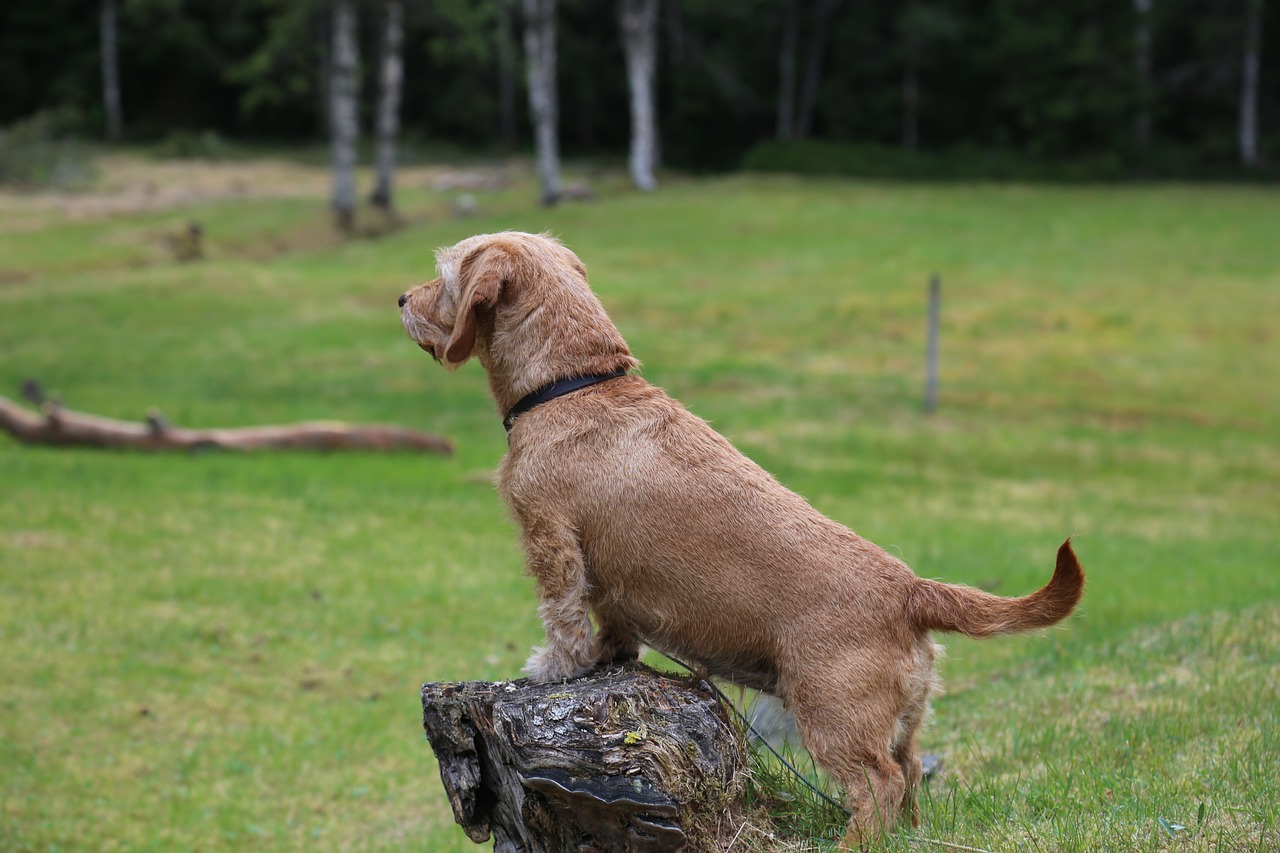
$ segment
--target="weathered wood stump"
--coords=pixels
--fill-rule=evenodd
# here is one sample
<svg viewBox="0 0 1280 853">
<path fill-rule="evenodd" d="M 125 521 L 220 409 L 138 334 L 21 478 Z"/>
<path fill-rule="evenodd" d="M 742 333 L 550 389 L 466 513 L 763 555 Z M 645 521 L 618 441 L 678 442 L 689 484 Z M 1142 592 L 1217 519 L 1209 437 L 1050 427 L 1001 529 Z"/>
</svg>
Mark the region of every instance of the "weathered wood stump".
<svg viewBox="0 0 1280 853">
<path fill-rule="evenodd" d="M 428 683 L 422 689 L 424 728 L 438 760 L 441 778 L 457 821 L 473 841 L 481 843 L 493 836 L 494 850 L 598 853 L 721 849 L 738 827 L 744 747 L 708 684 L 697 679 L 674 677 L 636 663 L 607 668 L 570 682 L 536 685 L 524 680 L 509 682 Z"/>
</svg>

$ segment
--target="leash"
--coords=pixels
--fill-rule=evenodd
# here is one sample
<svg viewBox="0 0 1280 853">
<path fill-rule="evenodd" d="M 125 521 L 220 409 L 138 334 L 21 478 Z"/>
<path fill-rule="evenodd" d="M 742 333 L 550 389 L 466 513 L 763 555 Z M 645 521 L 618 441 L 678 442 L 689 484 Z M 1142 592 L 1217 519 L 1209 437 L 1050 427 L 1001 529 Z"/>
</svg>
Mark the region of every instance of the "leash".
<svg viewBox="0 0 1280 853">
<path fill-rule="evenodd" d="M 768 741 L 754 726 L 750 720 L 741 712 L 718 686 L 708 678 L 703 678 L 704 683 L 708 685 L 718 698 L 722 707 L 727 707 L 759 744 L 764 746 L 798 781 L 821 799 L 838 810 L 848 818 L 852 816 L 851 812 L 842 804 L 813 783 L 775 748 Z M 693 667 L 667 654 L 668 659 L 684 668 L 692 675 L 700 677 Z"/>
<path fill-rule="evenodd" d="M 516 419 L 521 415 L 542 404 L 580 389 L 606 381 L 627 375 L 628 371 L 625 367 L 608 373 L 592 374 L 553 381 L 536 389 L 519 400 L 505 415 L 503 421 L 504 428 L 509 433 L 513 427 Z"/>
</svg>

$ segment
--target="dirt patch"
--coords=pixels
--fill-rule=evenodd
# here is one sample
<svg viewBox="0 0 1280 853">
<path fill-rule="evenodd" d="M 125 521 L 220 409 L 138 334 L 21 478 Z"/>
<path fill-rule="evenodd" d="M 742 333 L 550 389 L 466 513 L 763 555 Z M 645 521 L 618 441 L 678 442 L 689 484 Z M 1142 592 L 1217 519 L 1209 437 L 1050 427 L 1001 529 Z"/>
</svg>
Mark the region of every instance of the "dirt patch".
<svg viewBox="0 0 1280 853">
<path fill-rule="evenodd" d="M 80 192 L 61 191 L 33 193 L 0 190 L 0 230 L 11 232 L 37 230 L 47 225 L 51 219 L 70 221 L 95 219 L 117 215 L 166 211 L 209 201 L 261 198 L 326 199 L 331 185 L 328 167 L 306 165 L 280 160 L 261 160 L 238 162 L 190 160 L 158 161 L 127 155 L 111 155 L 99 161 L 100 176 L 91 190 Z M 475 185 L 488 189 L 505 187 L 510 179 L 511 167 L 502 163 L 493 167 L 469 167 L 464 173 L 450 166 L 420 166 L 397 169 L 397 183 L 407 187 L 425 187 L 443 191 Z M 363 187 L 373 180 L 367 170 L 361 170 L 358 180 Z"/>
</svg>

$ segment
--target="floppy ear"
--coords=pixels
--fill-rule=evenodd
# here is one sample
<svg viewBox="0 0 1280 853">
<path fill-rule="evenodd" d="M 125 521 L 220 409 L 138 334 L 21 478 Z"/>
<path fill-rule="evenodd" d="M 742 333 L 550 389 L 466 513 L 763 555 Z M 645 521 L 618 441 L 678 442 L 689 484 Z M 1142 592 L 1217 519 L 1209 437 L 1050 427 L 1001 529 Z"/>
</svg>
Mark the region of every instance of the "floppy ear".
<svg viewBox="0 0 1280 853">
<path fill-rule="evenodd" d="M 475 343 L 478 311 L 482 308 L 491 308 L 496 304 L 503 282 L 503 273 L 500 252 L 482 247 L 466 257 L 459 266 L 458 273 L 460 288 L 457 313 L 453 330 L 445 349 L 445 360 L 447 364 L 458 365 L 464 362 L 471 356 Z"/>
</svg>

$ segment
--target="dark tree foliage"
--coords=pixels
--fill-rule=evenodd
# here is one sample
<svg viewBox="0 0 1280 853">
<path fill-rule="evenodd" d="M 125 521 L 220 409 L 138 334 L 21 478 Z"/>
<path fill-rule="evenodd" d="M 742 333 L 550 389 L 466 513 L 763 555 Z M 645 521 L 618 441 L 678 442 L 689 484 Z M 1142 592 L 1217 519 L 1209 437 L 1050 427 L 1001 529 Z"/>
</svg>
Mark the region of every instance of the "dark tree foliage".
<svg viewBox="0 0 1280 853">
<path fill-rule="evenodd" d="M 798 15 L 793 95 L 807 77 L 809 46 L 822 42 L 823 55 L 813 78 L 808 138 L 853 147 L 918 148 L 923 156 L 976 152 L 1058 164 L 1084 164 L 1086 174 L 1224 174 L 1237 165 L 1245 25 L 1250 0 L 1153 0 L 1150 15 L 1150 77 L 1145 89 L 1136 70 L 1138 11 L 1126 0 L 914 0 L 892 4 L 809 0 L 660 0 L 657 84 L 661 158 L 666 165 L 698 169 L 733 168 L 751 147 L 777 136 L 787 15 Z M 141 142 L 177 131 L 212 131 L 239 139 L 318 140 L 327 126 L 328 0 L 119 0 L 119 63 L 128 138 Z M 476 0 L 405 0 L 403 131 L 409 138 L 498 151 L 504 145 L 501 3 Z M 83 1 L 0 2 L 0 126 L 48 109 L 71 115 L 84 135 L 105 134 L 97 17 Z M 557 14 L 561 144 L 566 155 L 624 157 L 629 136 L 627 82 L 614 2 L 561 0 Z M 1258 105 L 1262 164 L 1280 162 L 1280 2 L 1262 0 Z M 361 67 L 362 124 L 369 128 L 376 97 L 375 62 Z M 531 145 L 521 73 L 515 103 L 519 146 Z M 362 26 L 360 55 L 378 56 L 378 27 Z M 1149 144 L 1138 144 L 1134 127 L 1143 104 L 1149 117 Z M 378 3 L 360 0 L 361 21 L 379 21 Z M 808 35 L 823 8 L 823 40 Z"/>
</svg>

